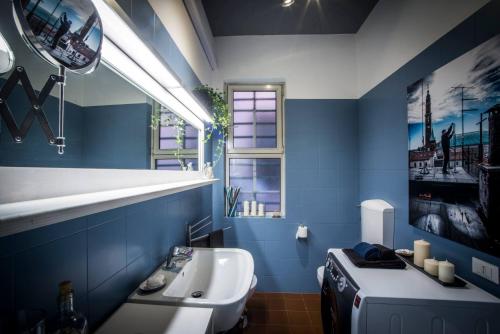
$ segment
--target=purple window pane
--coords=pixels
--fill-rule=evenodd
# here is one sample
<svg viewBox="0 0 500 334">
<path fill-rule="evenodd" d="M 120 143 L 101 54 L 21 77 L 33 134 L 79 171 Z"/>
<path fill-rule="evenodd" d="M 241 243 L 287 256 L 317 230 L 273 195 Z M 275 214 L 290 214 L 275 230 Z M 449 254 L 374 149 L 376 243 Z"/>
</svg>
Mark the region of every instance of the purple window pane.
<svg viewBox="0 0 500 334">
<path fill-rule="evenodd" d="M 177 149 L 178 145 L 175 139 L 160 139 L 160 149 L 165 150 L 173 149 Z"/>
<path fill-rule="evenodd" d="M 254 108 L 254 101 L 252 100 L 235 100 L 234 103 L 233 109 L 236 110 L 253 110 Z"/>
<path fill-rule="evenodd" d="M 276 137 L 276 125 L 274 124 L 257 124 L 256 127 L 256 133 L 258 137 Z"/>
<path fill-rule="evenodd" d="M 231 186 L 238 187 L 239 187 L 242 189 L 252 189 L 253 183 L 253 181 L 250 174 L 250 178 L 242 178 L 234 177 L 230 179 L 230 182 Z"/>
<path fill-rule="evenodd" d="M 280 187 L 280 180 L 279 176 L 277 177 L 257 177 L 256 182 L 256 191 L 279 191 Z"/>
<path fill-rule="evenodd" d="M 276 110 L 276 100 L 256 100 L 256 109 L 259 110 Z"/>
<path fill-rule="evenodd" d="M 274 111 L 270 112 L 268 111 L 262 112 L 264 111 L 260 111 L 256 112 L 256 121 L 259 122 L 272 123 L 276 123 L 276 112 Z"/>
<path fill-rule="evenodd" d="M 240 123 L 253 123 L 253 113 L 251 110 L 250 112 L 246 111 L 245 112 L 239 111 L 235 111 L 233 115 L 233 121 L 235 124 Z"/>
<path fill-rule="evenodd" d="M 233 140 L 233 144 L 235 148 L 252 148 L 254 147 L 252 138 L 234 138 Z"/>
<path fill-rule="evenodd" d="M 256 199 L 257 201 L 271 204 L 271 203 L 275 204 L 279 204 L 280 202 L 281 196 L 280 198 L 280 193 L 257 193 L 256 195 Z"/>
<path fill-rule="evenodd" d="M 253 125 L 235 125 L 234 128 L 234 137 L 246 137 L 248 136 L 253 137 Z"/>
<path fill-rule="evenodd" d="M 277 142 L 275 138 L 257 138 L 256 141 L 256 147 L 259 148 L 276 148 L 277 146 Z"/>
<path fill-rule="evenodd" d="M 185 141 L 185 149 L 197 149 L 198 147 L 198 140 L 197 138 L 193 139 L 189 138 L 186 138 Z"/>
<path fill-rule="evenodd" d="M 238 99 L 253 99 L 254 97 L 254 92 L 247 92 L 241 91 L 239 92 L 234 92 L 233 97 L 235 100 Z"/>
<path fill-rule="evenodd" d="M 180 170 L 180 164 L 178 160 L 176 159 L 158 159 L 160 160 L 156 160 L 156 169 L 161 170 Z"/>
<path fill-rule="evenodd" d="M 171 126 L 162 126 L 160 129 L 160 138 L 175 138 L 177 134 L 177 132 L 175 128 Z"/>
<path fill-rule="evenodd" d="M 197 138 L 198 136 L 198 130 L 193 127 L 189 125 L 188 124 L 185 128 L 185 137 L 190 137 Z"/>
<path fill-rule="evenodd" d="M 258 99 L 275 99 L 276 97 L 276 92 L 274 91 L 262 91 L 258 92 L 255 92 L 255 98 Z"/>
<path fill-rule="evenodd" d="M 230 178 L 237 177 L 253 177 L 253 160 L 251 159 L 230 159 Z"/>
</svg>

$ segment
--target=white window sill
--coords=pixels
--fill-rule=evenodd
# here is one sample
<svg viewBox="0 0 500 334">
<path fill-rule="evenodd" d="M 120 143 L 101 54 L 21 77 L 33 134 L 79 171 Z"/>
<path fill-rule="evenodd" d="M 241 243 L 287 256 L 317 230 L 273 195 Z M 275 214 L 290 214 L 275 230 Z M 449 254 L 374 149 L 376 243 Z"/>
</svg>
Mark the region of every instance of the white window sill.
<svg viewBox="0 0 500 334">
<path fill-rule="evenodd" d="M 39 198 L 0 204 L 0 237 L 17 233 L 100 212 L 172 194 L 188 190 L 213 184 L 218 179 L 206 179 L 200 178 L 179 181 L 167 180 L 163 183 L 110 190 L 82 193 L 46 198 Z"/>
</svg>

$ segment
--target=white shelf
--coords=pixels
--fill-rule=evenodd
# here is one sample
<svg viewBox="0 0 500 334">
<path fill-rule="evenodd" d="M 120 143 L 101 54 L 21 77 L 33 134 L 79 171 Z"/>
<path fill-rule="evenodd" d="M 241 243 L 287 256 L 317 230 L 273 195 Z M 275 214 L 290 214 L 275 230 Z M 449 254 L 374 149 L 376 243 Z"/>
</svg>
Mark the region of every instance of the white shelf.
<svg viewBox="0 0 500 334">
<path fill-rule="evenodd" d="M 0 237 L 17 233 L 104 211 L 164 196 L 188 190 L 213 184 L 218 179 L 198 179 L 152 185 L 132 187 L 119 189 L 78 194 L 48 198 L 0 204 Z"/>
</svg>

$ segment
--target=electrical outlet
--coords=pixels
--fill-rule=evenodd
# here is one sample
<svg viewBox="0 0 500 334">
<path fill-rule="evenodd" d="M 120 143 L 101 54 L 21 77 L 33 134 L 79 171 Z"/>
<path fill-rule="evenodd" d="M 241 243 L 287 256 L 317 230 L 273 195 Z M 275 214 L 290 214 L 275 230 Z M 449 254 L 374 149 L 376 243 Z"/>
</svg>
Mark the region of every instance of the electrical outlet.
<svg viewBox="0 0 500 334">
<path fill-rule="evenodd" d="M 474 257 L 472 257 L 472 271 L 476 274 L 497 284 L 499 284 L 499 270 L 498 266 L 489 263 Z"/>
</svg>

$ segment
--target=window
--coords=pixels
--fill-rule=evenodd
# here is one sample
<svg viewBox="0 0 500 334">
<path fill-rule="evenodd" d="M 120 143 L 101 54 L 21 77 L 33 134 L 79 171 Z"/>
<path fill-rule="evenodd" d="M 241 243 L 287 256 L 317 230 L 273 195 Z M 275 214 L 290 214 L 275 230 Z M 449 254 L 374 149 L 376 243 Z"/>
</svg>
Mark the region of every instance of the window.
<svg viewBox="0 0 500 334">
<path fill-rule="evenodd" d="M 156 102 L 153 107 L 156 114 L 159 115 L 159 125 L 152 130 L 152 159 L 151 168 L 162 170 L 181 170 L 191 164 L 194 170 L 198 170 L 199 153 L 200 141 L 200 131 L 181 120 L 173 113 Z M 173 124 L 181 124 L 176 126 Z"/>
<path fill-rule="evenodd" d="M 228 140 L 226 160 L 226 186 L 241 187 L 237 210 L 240 214 L 243 210 L 243 200 L 254 201 L 264 204 L 267 217 L 277 212 L 284 216 L 284 166 L 282 94 L 283 89 L 282 85 L 228 85 L 228 101 L 233 123 Z"/>
</svg>

